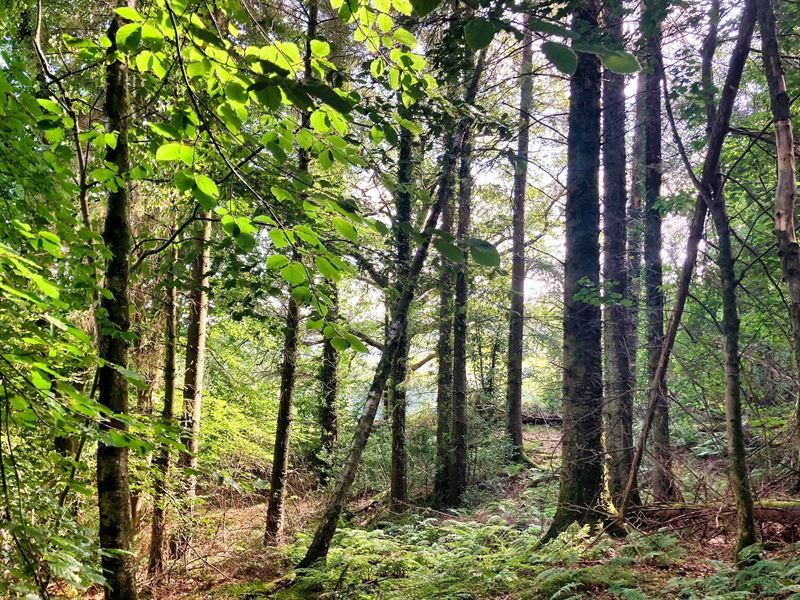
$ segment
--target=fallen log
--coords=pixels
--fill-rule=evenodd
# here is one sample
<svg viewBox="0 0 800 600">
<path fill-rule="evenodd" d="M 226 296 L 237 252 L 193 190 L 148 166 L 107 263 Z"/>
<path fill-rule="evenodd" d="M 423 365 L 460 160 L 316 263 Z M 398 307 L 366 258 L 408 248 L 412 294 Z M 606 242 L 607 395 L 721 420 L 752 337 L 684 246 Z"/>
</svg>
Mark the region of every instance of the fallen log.
<svg viewBox="0 0 800 600">
<path fill-rule="evenodd" d="M 705 520 L 710 519 L 719 522 L 726 521 L 735 517 L 736 511 L 734 506 L 718 505 L 650 505 L 631 509 L 636 511 L 636 517 L 642 522 L 654 524 L 664 524 L 671 522 Z M 788 501 L 765 500 L 755 503 L 754 510 L 756 520 L 761 523 L 775 523 L 787 526 L 800 525 L 800 502 Z"/>
<path fill-rule="evenodd" d="M 540 425 L 556 427 L 560 427 L 563 421 L 561 415 L 542 411 L 535 410 L 522 413 L 522 421 L 523 425 Z M 477 406 L 477 412 L 486 419 L 505 420 L 505 409 L 495 405 L 485 404 Z"/>
</svg>

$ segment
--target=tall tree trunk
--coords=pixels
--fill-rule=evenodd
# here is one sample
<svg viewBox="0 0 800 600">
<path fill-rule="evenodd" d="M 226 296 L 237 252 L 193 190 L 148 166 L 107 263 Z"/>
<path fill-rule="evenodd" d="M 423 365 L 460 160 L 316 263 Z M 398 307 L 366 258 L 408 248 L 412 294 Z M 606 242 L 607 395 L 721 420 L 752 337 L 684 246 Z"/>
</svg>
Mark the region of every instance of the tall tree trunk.
<svg viewBox="0 0 800 600">
<path fill-rule="evenodd" d="M 185 478 L 184 485 L 186 512 L 189 519 L 193 516 L 196 491 L 196 471 L 198 463 L 199 436 L 205 362 L 208 307 L 208 296 L 210 261 L 211 217 L 210 212 L 203 212 L 195 243 L 195 255 L 192 263 L 191 276 L 191 288 L 189 292 L 189 315 L 185 353 L 184 385 L 183 390 L 183 410 L 181 418 L 181 442 L 186 450 L 179 455 L 178 467 L 192 470 Z M 175 537 L 175 549 L 178 556 L 185 554 L 191 541 L 191 522 L 183 522 Z"/>
<path fill-rule="evenodd" d="M 267 514 L 264 541 L 268 545 L 275 545 L 280 542 L 282 531 L 284 513 L 285 483 L 288 467 L 295 378 L 297 345 L 300 314 L 298 305 L 290 290 L 286 319 L 279 403 Z M 307 11 L 308 19 L 305 40 L 304 63 L 304 73 L 307 80 L 313 77 L 311 44 L 316 36 L 318 16 L 318 0 L 309 0 Z M 298 169 L 300 173 L 308 173 L 312 154 L 307 150 L 300 148 L 298 155 Z M 310 112 L 306 110 L 302 112 L 301 121 L 303 127 L 308 127 L 310 123 Z"/>
<path fill-rule="evenodd" d="M 632 424 L 633 414 L 633 389 L 628 342 L 628 315 L 623 300 L 628 298 L 628 278 L 625 261 L 626 239 L 626 207 L 627 203 L 625 129 L 619 125 L 625 122 L 625 76 L 605 69 L 603 85 L 603 230 L 604 250 L 603 255 L 604 307 L 605 397 L 603 409 L 607 458 L 608 485 L 613 503 L 618 506 L 630 469 L 633 444 Z M 622 7 L 619 1 L 604 3 L 605 26 L 611 42 L 619 45 L 623 44 Z"/>
<path fill-rule="evenodd" d="M 721 276 L 723 313 L 722 326 L 724 337 L 725 383 L 725 409 L 729 478 L 736 504 L 738 523 L 736 553 L 757 542 L 752 494 L 746 457 L 744 434 L 742 423 L 739 344 L 740 324 L 737 307 L 736 290 L 738 281 L 735 275 L 730 226 L 722 192 L 722 178 L 720 172 L 712 196 L 713 203 L 710 209 L 718 236 L 718 256 L 717 260 Z"/>
<path fill-rule="evenodd" d="M 331 473 L 331 456 L 338 434 L 338 422 L 336 402 L 338 387 L 338 352 L 330 340 L 326 338 L 323 343 L 321 363 L 318 378 L 320 382 L 322 395 L 319 418 L 319 422 L 321 433 L 321 449 L 323 456 L 319 468 L 319 477 L 321 486 L 326 486 Z M 336 306 L 338 292 L 334 286 L 331 296 Z"/>
<path fill-rule="evenodd" d="M 532 34 L 527 25 L 528 19 L 526 14 L 524 25 L 525 29 L 520 67 L 520 97 L 517 151 L 514 161 L 514 177 L 512 219 L 512 255 L 511 300 L 509 314 L 509 328 L 507 366 L 506 407 L 506 429 L 511 445 L 511 461 L 518 462 L 525 459 L 522 432 L 522 376 L 524 308 L 525 254 L 525 208 L 529 143 L 530 113 L 532 106 Z"/>
<path fill-rule="evenodd" d="M 153 510 L 148 566 L 148 573 L 151 577 L 160 575 L 163 571 L 164 553 L 164 544 L 166 529 L 166 503 L 167 485 L 170 462 L 170 445 L 166 442 L 162 442 L 153 466 L 155 470 Z M 161 418 L 164 427 L 169 428 L 173 425 L 176 370 L 177 306 L 177 291 L 171 275 L 171 269 L 177 258 L 174 245 L 171 252 L 170 272 L 165 307 L 164 378 L 164 400 Z"/>
<path fill-rule="evenodd" d="M 440 215 L 450 193 L 450 184 L 457 154 L 463 142 L 468 125 L 468 119 L 462 116 L 453 136 L 448 136 L 446 149 L 442 160 L 436 198 L 424 225 L 422 241 L 417 248 L 401 293 L 394 305 L 393 316 L 382 355 L 377 367 L 345 461 L 334 489 L 328 500 L 321 520 L 308 551 L 298 567 L 303 569 L 326 557 L 343 508 L 356 475 L 360 460 L 369 437 L 398 346 L 406 324 L 409 308 L 413 298 L 418 278 L 426 259 L 431 241 L 432 230 L 436 227 Z M 479 55 L 478 64 L 465 94 L 465 102 L 471 104 L 476 96 L 479 79 L 485 60 L 485 51 Z"/>
<path fill-rule="evenodd" d="M 131 234 L 129 218 L 130 202 L 128 186 L 126 182 L 107 195 L 107 207 L 103 238 L 110 255 L 106 264 L 104 287 L 109 291 L 108 297 L 103 296 L 96 318 L 99 324 L 98 354 L 106 363 L 99 370 L 98 401 L 115 415 L 125 416 L 128 411 L 128 383 L 117 367 L 126 368 L 128 348 L 124 335 L 129 331 L 129 262 L 131 251 Z M 137 598 L 135 557 L 131 554 L 133 537 L 128 474 L 128 447 L 109 445 L 100 441 L 97 452 L 97 475 L 99 518 L 99 542 L 103 552 L 101 559 L 103 574 L 106 580 L 105 596 L 107 600 L 129 600 Z M 125 20 L 114 15 L 107 35 L 112 42 L 108 52 L 109 61 L 106 68 L 105 114 L 108 120 L 107 130 L 118 134 L 116 147 L 107 147 L 105 160 L 116 167 L 120 177 L 125 177 L 130 169 L 128 134 L 130 106 L 127 65 L 117 52 L 115 36 Z M 126 431 L 126 423 L 113 417 L 101 425 L 101 431 L 112 429 Z"/>
<path fill-rule="evenodd" d="M 738 29 L 734 48 L 730 56 L 728 70 L 718 105 L 715 109 L 706 149 L 706 154 L 700 179 L 696 183 L 698 194 L 690 226 L 685 255 L 671 317 L 663 339 L 656 370 L 650 382 L 649 401 L 633 460 L 633 464 L 619 510 L 620 518 L 624 520 L 630 499 L 634 476 L 640 466 L 648 436 L 654 420 L 660 396 L 666 393 L 666 374 L 670 357 L 685 306 L 703 232 L 709 204 L 712 200 L 714 187 L 719 169 L 721 151 L 729 126 L 734 103 L 737 95 L 745 63 L 749 52 L 755 18 L 754 0 L 747 0 Z M 659 71 L 663 79 L 663 64 L 659 55 Z"/>
<path fill-rule="evenodd" d="M 570 100 L 567 151 L 567 193 L 565 217 L 566 234 L 563 334 L 564 360 L 562 450 L 562 465 L 557 512 L 545 539 L 552 539 L 573 521 L 595 523 L 603 489 L 601 316 L 599 306 L 594 297 L 599 293 L 599 202 L 600 110 L 600 61 L 596 55 L 579 52 L 577 69 L 570 82 Z M 574 13 L 573 28 L 578 31 L 594 31 L 597 27 L 599 4 L 596 0 L 581 0 Z"/>
<path fill-rule="evenodd" d="M 643 115 L 643 143 L 644 165 L 643 179 L 644 207 L 644 253 L 647 324 L 648 378 L 652 379 L 657 370 L 664 333 L 664 315 L 665 299 L 663 288 L 661 213 L 659 205 L 662 175 L 662 161 L 661 157 L 662 133 L 660 75 L 658 60 L 660 53 L 660 19 L 652 13 L 646 13 L 643 17 L 642 27 L 646 34 L 646 67 Z M 655 463 L 651 482 L 654 499 L 658 502 L 667 502 L 675 499 L 677 491 L 670 466 L 671 460 L 669 410 L 665 389 L 659 387 L 653 426 L 653 455 Z"/>
<path fill-rule="evenodd" d="M 439 285 L 440 299 L 438 319 L 438 338 L 436 351 L 438 364 L 437 381 L 437 430 L 436 434 L 437 444 L 436 469 L 434 484 L 434 504 L 439 507 L 445 506 L 448 500 L 450 485 L 449 481 L 452 444 L 452 386 L 453 356 L 452 335 L 453 279 L 451 265 L 444 255 L 440 253 L 440 266 Z M 440 229 L 447 234 L 453 234 L 452 190 L 455 166 L 450 166 L 450 172 L 441 174 L 439 184 L 443 186 L 444 193 Z M 454 136 L 450 135 L 447 142 L 449 148 L 454 144 Z M 455 155 L 451 160 L 455 165 Z"/>
<path fill-rule="evenodd" d="M 792 327 L 796 374 L 800 376 L 800 251 L 795 232 L 795 208 L 797 187 L 792 124 L 790 116 L 789 99 L 777 39 L 775 15 L 771 0 L 757 0 L 759 21 L 762 43 L 762 59 L 769 88 L 777 155 L 777 182 L 775 194 L 774 225 L 783 278 L 787 286 L 790 301 L 789 312 Z M 800 451 L 800 391 L 798 391 L 795 412 L 795 441 Z"/>
<path fill-rule="evenodd" d="M 297 345 L 300 313 L 298 304 L 290 293 L 287 309 L 284 337 L 283 357 L 281 370 L 280 391 L 272 468 L 264 540 L 265 544 L 272 545 L 279 543 L 282 531 L 284 511 L 285 483 L 288 467 L 292 414 L 292 409 L 295 378 Z"/>
<path fill-rule="evenodd" d="M 468 254 L 464 242 L 469 235 L 470 225 L 471 199 L 473 183 L 471 173 L 472 152 L 473 144 L 470 129 L 465 134 L 460 154 L 458 218 L 456 236 L 464 254 L 463 261 L 456 266 L 455 297 L 453 323 L 453 386 L 452 409 L 452 459 L 450 465 L 448 504 L 457 507 L 467 486 L 467 368 L 467 317 L 469 288 L 468 275 Z"/>
<path fill-rule="evenodd" d="M 405 423 L 406 419 L 406 391 L 405 387 L 408 368 L 407 364 L 409 348 L 408 329 L 405 325 L 400 339 L 391 374 L 392 448 L 391 488 L 390 493 L 393 510 L 398 511 L 406 510 L 407 502 L 406 457 Z M 412 163 L 411 157 L 413 137 L 410 131 L 403 127 L 400 137 L 397 180 L 397 190 L 395 194 L 395 223 L 394 232 L 396 248 L 396 288 L 398 296 L 402 293 L 403 282 L 407 280 L 410 266 L 410 243 L 409 226 L 411 222 L 411 194 L 410 190 Z"/>
</svg>

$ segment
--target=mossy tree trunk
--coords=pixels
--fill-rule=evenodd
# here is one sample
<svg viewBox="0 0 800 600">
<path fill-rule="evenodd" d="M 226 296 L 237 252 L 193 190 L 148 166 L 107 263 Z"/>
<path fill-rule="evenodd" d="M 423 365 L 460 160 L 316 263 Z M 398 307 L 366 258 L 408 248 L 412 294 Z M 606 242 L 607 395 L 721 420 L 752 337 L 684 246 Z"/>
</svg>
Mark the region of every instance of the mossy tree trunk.
<svg viewBox="0 0 800 600">
<path fill-rule="evenodd" d="M 456 236 L 464 253 L 463 261 L 456 266 L 453 324 L 453 385 L 452 408 L 452 430 L 453 446 L 449 477 L 448 504 L 457 507 L 461 502 L 461 498 L 467 486 L 467 364 L 467 318 L 469 289 L 468 274 L 468 255 L 464 241 L 469 236 L 472 188 L 471 166 L 473 149 L 471 131 L 465 133 L 460 155 L 458 217 Z"/>
<path fill-rule="evenodd" d="M 409 337 L 407 323 L 403 330 L 391 371 L 390 403 L 392 430 L 392 461 L 390 494 L 393 510 L 402 512 L 407 506 L 406 455 L 406 437 L 405 433 L 406 411 L 406 382 L 408 369 Z M 403 127 L 400 137 L 397 179 L 397 188 L 395 194 L 395 224 L 394 228 L 396 272 L 395 286 L 397 295 L 402 293 L 403 282 L 407 280 L 409 272 L 411 255 L 410 249 L 411 197 L 412 146 L 413 140 L 412 133 Z"/>
<path fill-rule="evenodd" d="M 524 309 L 525 255 L 525 208 L 529 143 L 530 113 L 532 106 L 532 33 L 527 26 L 527 15 L 525 21 L 525 29 L 519 74 L 520 78 L 520 95 L 517 149 L 513 165 L 514 171 L 512 217 L 512 253 L 511 296 L 509 315 L 509 329 L 507 363 L 506 408 L 506 430 L 511 446 L 511 460 L 517 462 L 523 460 L 524 456 L 522 429 L 522 377 Z"/>
<path fill-rule="evenodd" d="M 110 257 L 106 261 L 104 287 L 109 293 L 103 296 L 96 316 L 99 334 L 98 343 L 99 356 L 105 361 L 98 374 L 98 401 L 115 415 L 126 416 L 128 412 L 128 388 L 126 379 L 117 367 L 127 367 L 128 343 L 125 338 L 130 326 L 129 303 L 129 262 L 131 254 L 130 197 L 127 181 L 108 192 L 103 238 Z M 128 469 L 128 447 L 100 442 L 98 444 L 96 465 L 99 514 L 99 538 L 102 570 L 106 581 L 105 596 L 107 600 L 132 600 L 137 597 L 135 556 L 131 554 L 133 538 Z M 125 178 L 130 170 L 129 135 L 130 102 L 128 80 L 128 66 L 115 46 L 116 33 L 125 22 L 119 15 L 113 15 L 107 36 L 112 42 L 108 52 L 109 61 L 106 68 L 105 112 L 108 132 L 117 132 L 117 145 L 107 147 L 104 161 L 115 166 L 120 178 Z M 125 422 L 113 417 L 101 425 L 101 432 L 111 429 L 126 430 Z"/>
</svg>

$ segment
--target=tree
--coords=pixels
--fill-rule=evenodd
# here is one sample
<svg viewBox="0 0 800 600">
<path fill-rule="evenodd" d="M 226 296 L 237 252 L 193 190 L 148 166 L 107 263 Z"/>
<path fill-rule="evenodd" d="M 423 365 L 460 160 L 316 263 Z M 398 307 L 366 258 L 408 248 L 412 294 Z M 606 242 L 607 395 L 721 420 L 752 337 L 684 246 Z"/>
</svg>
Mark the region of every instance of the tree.
<svg viewBox="0 0 800 600">
<path fill-rule="evenodd" d="M 176 249 L 174 245 L 171 253 L 164 311 L 165 325 L 164 356 L 164 400 L 161 418 L 164 428 L 168 430 L 173 425 L 176 370 L 177 323 L 177 289 L 172 277 L 172 270 L 177 259 Z M 164 546 L 166 527 L 166 506 L 167 486 L 170 463 L 170 446 L 167 441 L 163 441 L 154 462 L 156 471 L 155 475 L 153 501 L 153 513 L 151 523 L 151 533 L 147 573 L 152 577 L 160 575 L 163 570 Z"/>
<path fill-rule="evenodd" d="M 527 15 L 524 21 L 524 34 L 520 67 L 520 93 L 517 150 L 513 165 L 514 171 L 514 180 L 512 214 L 512 266 L 507 365 L 506 412 L 506 430 L 512 446 L 511 460 L 516 461 L 524 460 L 524 452 L 522 432 L 522 378 L 525 264 L 525 208 L 529 141 L 530 113 L 532 106 L 532 33 L 527 26 Z"/>
<path fill-rule="evenodd" d="M 124 419 L 128 411 L 128 385 L 122 370 L 127 366 L 128 343 L 126 336 L 130 325 L 128 292 L 131 239 L 129 216 L 130 201 L 128 182 L 123 182 L 108 192 L 103 239 L 110 256 L 106 262 L 104 286 L 110 293 L 103 296 L 97 315 L 99 336 L 98 345 L 100 358 L 105 361 L 98 374 L 98 401 L 114 415 L 101 425 L 101 430 L 109 432 L 127 430 Z M 107 600 L 135 600 L 137 596 L 134 557 L 131 553 L 133 537 L 128 476 L 129 451 L 126 445 L 99 441 L 97 452 L 97 485 L 99 509 L 99 542 L 104 552 L 101 559 L 106 585 L 105 596 Z M 130 107 L 127 62 L 117 53 L 116 36 L 125 21 L 116 14 L 111 20 L 108 33 L 110 41 L 106 71 L 105 114 L 108 120 L 107 131 L 117 134 L 116 145 L 107 147 L 105 159 L 123 177 L 130 171 L 129 142 L 128 138 Z"/>
<path fill-rule="evenodd" d="M 467 364 L 467 316 L 469 291 L 468 272 L 468 252 L 463 252 L 463 258 L 456 266 L 453 323 L 453 349 L 452 444 L 449 480 L 448 503 L 452 506 L 458 506 L 467 485 Z M 467 129 L 462 142 L 458 179 L 459 187 L 456 238 L 462 249 L 466 250 L 465 240 L 469 235 L 472 188 L 473 184 L 471 169 L 473 146 L 471 130 Z"/>
<path fill-rule="evenodd" d="M 563 346 L 564 350 L 562 453 L 562 465 L 557 512 L 544 539 L 551 539 L 574 521 L 593 523 L 598 522 L 603 486 L 602 418 L 602 366 L 600 309 L 598 299 L 600 269 L 599 258 L 600 59 L 595 55 L 579 52 L 576 70 L 570 81 L 570 96 L 567 153 L 567 193 L 565 219 L 566 241 L 564 280 Z M 573 14 L 573 30 L 592 31 L 598 27 L 599 3 L 594 0 L 580 0 Z"/>
<path fill-rule="evenodd" d="M 405 510 L 407 500 L 405 423 L 406 419 L 406 381 L 408 370 L 409 335 L 406 322 L 392 367 L 390 400 L 392 431 L 392 463 L 390 495 L 394 510 L 399 511 Z M 410 247 L 411 203 L 412 150 L 413 136 L 410 130 L 404 128 L 400 133 L 397 179 L 397 188 L 395 192 L 395 220 L 394 229 L 396 262 L 395 288 L 398 295 L 402 293 L 403 282 L 408 279 L 411 255 Z"/>
<path fill-rule="evenodd" d="M 662 170 L 661 147 L 661 103 L 660 72 L 658 61 L 660 54 L 660 22 L 662 17 L 659 11 L 663 10 L 657 2 L 646 6 L 642 18 L 642 28 L 645 39 L 646 68 L 643 110 L 643 180 L 644 212 L 644 259 L 647 326 L 647 368 L 648 379 L 652 378 L 656 371 L 664 333 L 664 312 L 665 298 L 663 289 L 662 256 L 661 210 L 660 206 Z M 651 482 L 654 499 L 659 502 L 667 502 L 675 499 L 676 491 L 670 468 L 671 459 L 669 410 L 665 389 L 659 391 L 653 430 L 653 454 L 655 463 Z"/>
<path fill-rule="evenodd" d="M 796 374 L 800 374 L 800 249 L 796 237 L 795 209 L 797 184 L 794 153 L 795 149 L 786 80 L 784 75 L 776 31 L 776 19 L 771 0 L 757 0 L 758 19 L 762 42 L 762 58 L 770 95 L 770 101 L 777 154 L 776 159 L 777 180 L 774 205 L 774 230 L 777 241 L 782 273 L 789 295 L 789 314 L 792 327 Z M 797 397 L 795 412 L 795 439 L 800 442 L 800 391 Z"/>
<path fill-rule="evenodd" d="M 624 302 L 628 300 L 628 275 L 626 271 L 626 207 L 627 201 L 625 131 L 618 125 L 625 122 L 625 76 L 605 67 L 603 77 L 603 231 L 604 249 L 603 253 L 604 311 L 604 373 L 605 395 L 603 410 L 608 470 L 608 484 L 613 503 L 618 503 L 624 488 L 630 468 L 633 443 L 633 384 L 630 362 L 633 351 L 628 347 L 628 316 Z M 606 2 L 603 15 L 610 44 L 621 46 L 623 42 L 622 19 L 622 7 L 620 2 Z"/>
<path fill-rule="evenodd" d="M 295 290 L 290 287 L 284 335 L 284 340 L 277 422 L 264 541 L 269 545 L 274 545 L 279 542 L 282 530 L 284 514 L 285 484 L 288 467 L 294 392 L 300 311 L 295 295 Z M 313 75 L 311 63 L 312 57 L 311 45 L 316 35 L 318 15 L 318 5 L 316 0 L 310 0 L 307 10 L 307 28 L 305 41 L 304 69 L 306 78 L 311 79 Z M 301 176 L 308 175 L 311 159 L 310 153 L 301 147 L 298 153 L 298 170 Z M 306 109 L 302 114 L 302 126 L 308 127 L 310 120 L 310 114 Z"/>
</svg>

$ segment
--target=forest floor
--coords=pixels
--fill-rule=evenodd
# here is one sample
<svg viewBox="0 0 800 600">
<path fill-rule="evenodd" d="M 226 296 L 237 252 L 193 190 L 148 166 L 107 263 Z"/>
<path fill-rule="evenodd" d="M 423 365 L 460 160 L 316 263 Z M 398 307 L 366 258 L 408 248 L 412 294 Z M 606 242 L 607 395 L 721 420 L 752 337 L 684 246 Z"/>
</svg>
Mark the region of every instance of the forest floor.
<svg viewBox="0 0 800 600">
<path fill-rule="evenodd" d="M 553 514 L 558 483 L 551 468 L 558 455 L 558 428 L 532 427 L 525 432 L 526 446 L 532 458 L 546 470 L 510 470 L 506 476 L 482 483 L 466 509 L 447 514 L 412 505 L 403 515 L 390 512 L 384 495 L 358 498 L 349 505 L 347 526 L 340 528 L 325 567 L 297 575 L 291 569 L 303 555 L 324 497 L 318 494 L 287 499 L 286 545 L 270 550 L 261 544 L 265 508 L 264 504 L 211 509 L 202 516 L 190 559 L 172 564 L 164 580 L 151 583 L 149 597 L 159 599 L 279 598 L 284 600 L 321 598 L 425 600 L 429 598 L 515 600 L 592 598 L 596 600 L 619 598 L 626 600 L 673 598 L 699 599 L 800 598 L 800 546 L 793 543 L 767 543 L 760 560 L 738 573 L 734 566 L 730 525 L 716 516 L 687 521 L 673 520 L 659 527 L 649 525 L 621 540 L 575 527 L 543 548 L 537 542 Z"/>
</svg>

